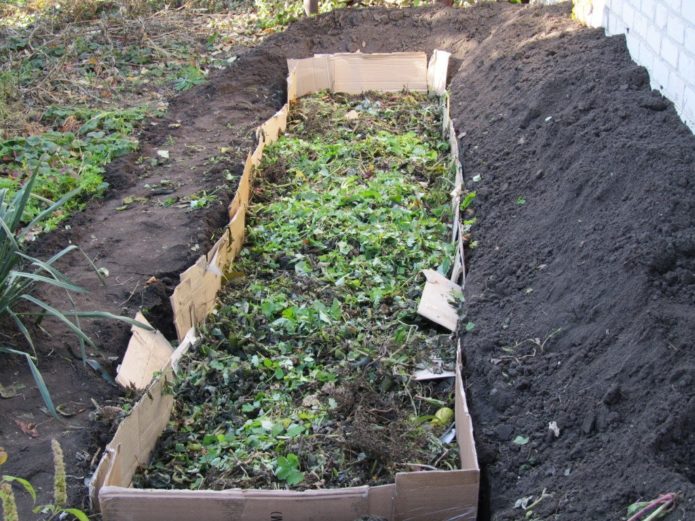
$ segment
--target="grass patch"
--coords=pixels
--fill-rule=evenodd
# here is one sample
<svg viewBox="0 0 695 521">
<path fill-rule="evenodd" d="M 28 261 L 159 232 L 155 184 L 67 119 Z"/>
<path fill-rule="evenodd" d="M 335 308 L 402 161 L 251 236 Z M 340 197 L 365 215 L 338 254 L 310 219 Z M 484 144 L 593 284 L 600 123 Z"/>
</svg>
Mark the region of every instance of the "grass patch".
<svg viewBox="0 0 695 521">
<path fill-rule="evenodd" d="M 22 221 L 28 222 L 41 212 L 45 200 L 57 200 L 70 191 L 79 188 L 81 197 L 71 199 L 42 223 L 44 228 L 50 230 L 72 213 L 82 208 L 89 197 L 101 194 L 107 186 L 103 179 L 104 168 L 114 158 L 137 148 L 139 142 L 132 136 L 136 124 L 145 116 L 142 108 L 116 111 L 106 111 L 52 107 L 45 114 L 43 120 L 46 124 L 64 130 L 59 132 L 54 130 L 31 136 L 21 136 L 0 140 L 0 189 L 8 189 L 8 197 L 12 196 L 33 172 L 37 173 L 32 199 L 27 202 Z"/>
<path fill-rule="evenodd" d="M 202 340 L 183 361 L 183 369 L 172 387 L 177 399 L 169 426 L 161 437 L 150 466 L 140 469 L 133 482 L 137 487 L 222 489 L 231 487 L 304 489 L 392 483 L 396 471 L 459 468 L 457 446 L 439 440 L 453 420 L 454 388 L 450 379 L 436 383 L 415 382 L 410 376 L 417 366 L 454 363 L 454 348 L 449 338 L 415 315 L 422 284 L 419 270 L 438 266 L 447 273 L 454 249 L 448 241 L 452 216 L 449 194 L 452 187 L 448 143 L 442 140 L 440 101 L 416 93 L 359 97 L 322 94 L 303 99 L 293 111 L 286 136 L 266 149 L 248 216 L 248 237 L 214 314 L 202 330 Z"/>
</svg>

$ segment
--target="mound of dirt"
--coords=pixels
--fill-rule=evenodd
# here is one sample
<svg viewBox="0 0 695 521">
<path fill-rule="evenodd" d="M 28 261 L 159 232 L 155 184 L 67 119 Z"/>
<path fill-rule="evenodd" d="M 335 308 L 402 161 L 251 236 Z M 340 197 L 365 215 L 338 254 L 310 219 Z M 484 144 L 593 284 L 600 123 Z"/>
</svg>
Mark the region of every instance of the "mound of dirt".
<svg viewBox="0 0 695 521">
<path fill-rule="evenodd" d="M 364 52 L 447 49 L 454 54 L 450 69 L 453 118 L 460 136 L 466 182 L 477 190 L 475 238 L 478 247 L 470 252 L 465 320 L 476 324 L 464 337 L 467 385 L 483 475 L 480 519 L 519 519 L 526 514 L 513 506 L 519 498 L 549 494 L 533 509 L 537 518 L 571 520 L 620 519 L 629 503 L 673 491 L 683 498 L 671 519 L 685 519 L 695 515 L 692 452 L 695 315 L 695 201 L 693 197 L 695 138 L 679 120 L 671 104 L 650 89 L 647 73 L 630 60 L 623 37 L 607 38 L 570 20 L 569 4 L 547 8 L 494 4 L 468 9 L 344 10 L 300 21 L 244 54 L 229 68 L 175 100 L 165 122 L 160 122 L 145 135 L 143 151 L 150 156 L 172 135 L 172 162 L 141 172 L 136 154 L 113 165 L 111 197 L 91 207 L 62 239 L 78 242 L 110 268 L 112 285 L 91 295 L 88 307 L 132 311 L 149 276 L 157 275 L 167 292 L 181 270 L 210 244 L 212 228 L 224 220 L 224 191 L 218 203 L 198 214 L 153 205 L 127 212 L 113 211 L 127 195 L 142 195 L 149 177 L 170 177 L 190 191 L 215 189 L 224 170 L 206 161 L 222 146 L 233 151 L 225 162 L 234 175 L 249 144 L 251 128 L 282 105 L 286 58 L 360 49 Z M 40 425 L 40 438 L 29 439 L 12 420 L 0 423 L 0 443 L 22 463 L 7 464 L 7 473 L 31 477 L 48 487 L 47 436 L 56 435 L 66 444 L 69 474 L 87 473 L 86 437 L 94 427 L 85 411 L 70 421 L 85 430 L 66 430 L 53 422 Z M 109 395 L 102 380 L 78 364 L 53 355 L 43 363 L 57 402 Z M 37 408 L 40 400 L 26 377 L 25 401 L 0 400 L 0 417 L 9 419 Z M 123 334 L 106 349 L 114 356 L 123 355 Z M 3 381 L 21 369 L 19 364 L 0 371 Z M 84 498 L 80 481 L 73 480 L 73 499 Z M 124 248 L 125 239 L 147 232 Z M 549 429 L 549 422 L 557 422 L 559 437 Z"/>
</svg>

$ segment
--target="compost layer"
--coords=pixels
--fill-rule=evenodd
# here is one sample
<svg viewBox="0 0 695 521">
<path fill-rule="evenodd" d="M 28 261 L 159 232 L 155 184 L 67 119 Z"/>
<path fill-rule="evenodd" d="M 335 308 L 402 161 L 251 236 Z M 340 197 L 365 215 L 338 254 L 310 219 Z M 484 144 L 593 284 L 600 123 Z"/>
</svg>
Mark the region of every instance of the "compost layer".
<svg viewBox="0 0 695 521">
<path fill-rule="evenodd" d="M 464 339 L 467 385 L 482 469 L 481 519 L 519 519 L 525 514 L 513 506 L 518 498 L 551 494 L 534 509 L 541 519 L 619 519 L 630 502 L 678 490 L 683 498 L 669 520 L 693 518 L 695 403 L 695 355 L 692 344 L 695 333 L 695 203 L 692 196 L 695 139 L 678 119 L 671 104 L 650 90 L 646 72 L 632 63 L 622 37 L 607 38 L 570 20 L 568 5 L 540 8 L 494 4 L 471 9 L 345 10 L 300 22 L 243 55 L 230 68 L 173 101 L 169 118 L 182 126 L 157 125 L 144 139 L 150 153 L 171 134 L 178 140 L 172 163 L 152 175 L 173 176 L 197 187 L 208 181 L 190 169 L 205 162 L 205 151 L 185 145 L 230 147 L 241 161 L 250 141 L 249 130 L 282 106 L 286 57 L 304 57 L 316 52 L 425 50 L 444 49 L 453 52 L 451 70 L 452 113 L 460 136 L 467 182 L 478 175 L 475 237 L 479 246 L 469 254 L 468 318 L 476 327 Z M 67 237 L 108 262 L 114 284 L 92 295 L 89 307 L 116 308 L 141 284 L 125 307 L 141 302 L 140 291 L 155 269 L 154 250 L 167 257 L 157 287 L 165 297 L 171 280 L 196 257 L 192 246 L 208 247 L 209 229 L 224 221 L 221 205 L 208 223 L 190 218 L 172 219 L 162 210 L 127 214 L 109 209 L 147 182 L 136 175 L 135 155 L 112 167 L 112 197 L 84 213 Z M 94 427 L 85 410 L 70 421 L 86 430 L 67 430 L 54 422 L 41 423 L 37 439 L 27 438 L 10 419 L 37 408 L 41 403 L 21 365 L 0 368 L 3 378 L 26 378 L 25 400 L 0 400 L 0 443 L 12 454 L 22 453 L 2 469 L 49 485 L 48 436 L 59 434 L 73 475 L 88 471 L 88 458 L 77 458 Z M 42 368 L 57 401 L 82 400 L 85 394 L 108 395 L 104 382 L 88 370 L 58 357 L 46 358 Z M 157 225 L 146 239 L 124 247 L 110 246 L 113 239 L 132 237 L 151 224 Z M 125 349 L 123 333 L 107 345 L 108 352 L 119 357 Z M 73 497 L 83 494 L 80 479 L 73 479 Z M 559 438 L 547 430 L 549 421 L 558 425 Z"/>
</svg>

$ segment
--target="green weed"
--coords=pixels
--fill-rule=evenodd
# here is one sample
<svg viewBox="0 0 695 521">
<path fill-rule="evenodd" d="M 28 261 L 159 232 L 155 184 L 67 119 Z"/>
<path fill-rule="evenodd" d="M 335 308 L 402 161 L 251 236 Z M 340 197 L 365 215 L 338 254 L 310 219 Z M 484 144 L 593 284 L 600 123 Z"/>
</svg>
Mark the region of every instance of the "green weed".
<svg viewBox="0 0 695 521">
<path fill-rule="evenodd" d="M 132 135 L 138 122 L 144 118 L 144 109 L 131 109 L 120 111 L 103 111 L 54 107 L 45 112 L 44 120 L 47 124 L 71 128 L 65 132 L 50 131 L 39 135 L 0 140 L 0 189 L 8 189 L 8 196 L 12 196 L 30 176 L 32 172 L 36 172 L 36 179 L 33 188 L 33 197 L 27 202 L 21 222 L 29 222 L 40 213 L 45 200 L 57 200 L 70 191 L 79 190 L 80 197 L 71 198 L 44 220 L 42 224 L 45 230 L 50 230 L 72 213 L 83 208 L 88 197 L 101 195 L 107 186 L 103 179 L 104 167 L 115 158 L 137 148 L 138 142 Z"/>
</svg>

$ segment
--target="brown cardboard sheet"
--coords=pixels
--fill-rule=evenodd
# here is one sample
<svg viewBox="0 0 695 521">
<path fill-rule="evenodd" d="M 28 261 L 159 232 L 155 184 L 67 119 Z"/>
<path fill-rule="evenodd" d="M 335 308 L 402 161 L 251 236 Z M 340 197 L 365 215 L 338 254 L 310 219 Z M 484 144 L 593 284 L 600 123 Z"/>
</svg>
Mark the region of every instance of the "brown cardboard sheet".
<svg viewBox="0 0 695 521">
<path fill-rule="evenodd" d="M 178 361 L 195 342 L 195 329 L 214 308 L 224 273 L 228 271 L 243 244 L 245 223 L 255 168 L 260 162 L 265 145 L 277 139 L 286 126 L 290 105 L 297 97 L 324 89 L 355 93 L 371 90 L 398 91 L 405 88 L 442 94 L 446 102 L 443 131 L 450 139 L 457 195 L 452 193 L 452 203 L 458 208 L 463 181 L 454 127 L 448 115 L 448 98 L 445 93 L 449 53 L 435 50 L 428 64 L 425 53 L 359 54 L 320 55 L 300 60 L 288 60 L 288 104 L 257 129 L 257 146 L 249 155 L 235 195 L 229 207 L 230 222 L 224 233 L 209 252 L 183 273 L 171 299 L 177 333 L 181 341 L 174 353 L 168 346 L 169 360 L 127 417 L 120 424 L 113 439 L 106 448 L 92 481 L 91 496 L 100 507 L 105 521 L 162 521 L 177 520 L 246 521 L 351 521 L 362 515 L 382 516 L 390 521 L 417 521 L 474 520 L 476 516 L 479 472 L 473 439 L 472 423 L 467 408 L 461 374 L 461 353 L 458 345 L 455 381 L 455 419 L 456 441 L 461 453 L 461 470 L 399 473 L 392 485 L 298 492 L 281 490 L 141 490 L 129 488 L 136 468 L 147 461 L 169 419 L 174 402 L 166 383 L 178 369 Z M 427 282 L 417 312 L 454 331 L 458 317 L 449 299 L 460 291 L 460 287 L 434 271 L 426 269 Z M 134 352 L 126 356 L 122 370 L 123 378 L 142 386 L 156 366 L 162 367 L 164 347 L 160 334 L 142 335 L 133 330 Z M 457 241 L 454 272 L 463 270 L 463 244 L 456 211 L 452 240 Z M 148 358 L 139 352 L 154 353 Z"/>
<path fill-rule="evenodd" d="M 174 350 L 171 345 L 159 331 L 155 330 L 148 331 L 133 325 L 131 338 L 123 360 L 118 370 L 116 382 L 126 388 L 131 386 L 140 390 L 146 388 L 152 380 L 155 373 L 161 371 L 167 364 Z M 138 312 L 135 316 L 135 320 L 149 326 L 150 325 L 142 313 Z"/>
<path fill-rule="evenodd" d="M 428 91 L 437 95 L 443 95 L 446 91 L 446 87 L 448 68 L 450 53 L 440 50 L 434 50 L 429 62 L 427 70 L 427 77 Z M 448 115 L 448 110 L 446 112 Z"/>
<path fill-rule="evenodd" d="M 353 94 L 359 94 L 366 91 L 397 92 L 406 89 L 419 92 L 428 92 L 428 67 L 426 54 L 421 52 L 385 53 L 365 54 L 359 53 L 341 53 L 330 55 L 318 55 L 308 58 L 288 61 L 290 76 L 288 80 L 288 92 L 290 101 L 304 95 L 326 89 Z M 439 65 L 433 71 L 433 78 L 440 73 L 444 59 L 443 55 L 438 58 Z"/>
<path fill-rule="evenodd" d="M 457 329 L 458 315 L 458 310 L 451 304 L 457 300 L 461 293 L 461 288 L 439 273 L 433 270 L 422 270 L 426 278 L 425 286 L 418 306 L 417 313 L 422 316 L 448 329 L 453 332 Z"/>
<path fill-rule="evenodd" d="M 396 92 L 406 89 L 418 92 L 427 92 L 427 58 L 425 53 L 364 54 L 346 54 L 334 55 L 332 64 L 333 80 L 332 90 L 353 94 L 359 94 L 366 91 Z"/>
</svg>

